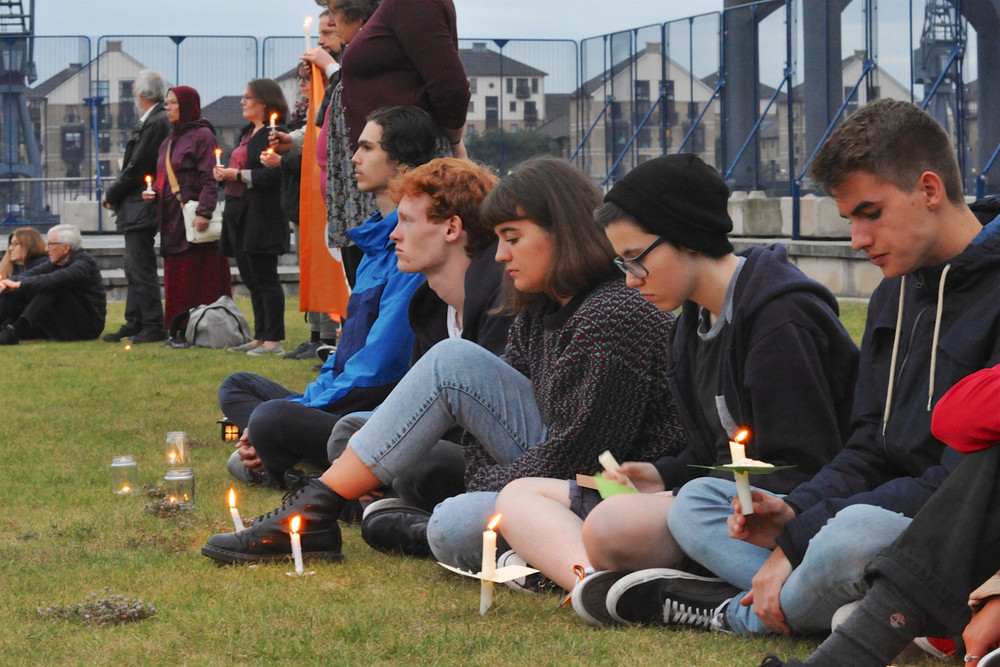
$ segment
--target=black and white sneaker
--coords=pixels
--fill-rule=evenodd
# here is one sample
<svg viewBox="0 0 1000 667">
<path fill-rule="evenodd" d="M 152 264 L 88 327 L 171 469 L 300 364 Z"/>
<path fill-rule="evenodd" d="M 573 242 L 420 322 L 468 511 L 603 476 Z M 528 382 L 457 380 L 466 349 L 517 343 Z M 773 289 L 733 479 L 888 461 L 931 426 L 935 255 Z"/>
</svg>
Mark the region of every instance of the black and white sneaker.
<svg viewBox="0 0 1000 667">
<path fill-rule="evenodd" d="M 621 578 L 607 592 L 607 612 L 616 621 L 622 624 L 638 624 L 691 627 L 729 632 L 725 619 L 725 609 L 729 601 L 741 591 L 720 578 L 699 576 L 678 570 L 663 568 L 640 570 Z"/>
<path fill-rule="evenodd" d="M 534 593 L 546 593 L 561 590 L 558 585 L 553 582 L 540 572 L 535 573 L 503 582 L 510 588 L 519 592 Z M 531 566 L 513 550 L 508 550 L 499 556 L 497 563 L 497 569 L 512 565 Z"/>
<path fill-rule="evenodd" d="M 598 627 L 617 625 L 616 620 L 609 614 L 607 604 L 607 596 L 610 590 L 618 581 L 627 576 L 626 572 L 606 571 L 597 571 L 581 579 L 574 588 L 571 594 L 571 603 L 574 610 L 579 616 L 589 624 Z"/>
</svg>

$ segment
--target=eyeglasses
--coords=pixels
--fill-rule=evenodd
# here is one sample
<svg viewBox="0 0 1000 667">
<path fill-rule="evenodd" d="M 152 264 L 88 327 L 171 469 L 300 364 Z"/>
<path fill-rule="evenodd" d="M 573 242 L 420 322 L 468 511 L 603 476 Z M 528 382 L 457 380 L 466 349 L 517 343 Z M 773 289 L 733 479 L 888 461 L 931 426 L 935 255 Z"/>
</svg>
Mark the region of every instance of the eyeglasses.
<svg viewBox="0 0 1000 667">
<path fill-rule="evenodd" d="M 47 241 L 46 244 L 47 247 L 50 247 L 62 245 L 69 245 L 68 243 L 60 242 L 53 242 Z"/>
<path fill-rule="evenodd" d="M 629 259 L 624 259 L 620 257 L 615 257 L 614 262 L 622 272 L 630 274 L 639 279 L 644 279 L 648 276 L 650 272 L 641 262 L 650 252 L 658 246 L 666 241 L 665 237 L 660 237 L 638 255 Z"/>
</svg>

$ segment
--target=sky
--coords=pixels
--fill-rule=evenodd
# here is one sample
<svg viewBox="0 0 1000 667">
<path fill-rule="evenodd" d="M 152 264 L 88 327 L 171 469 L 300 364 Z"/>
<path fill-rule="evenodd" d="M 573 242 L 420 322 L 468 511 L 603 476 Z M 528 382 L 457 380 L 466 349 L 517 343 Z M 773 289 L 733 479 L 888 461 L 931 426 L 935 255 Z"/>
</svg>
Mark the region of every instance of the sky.
<svg viewBox="0 0 1000 667">
<path fill-rule="evenodd" d="M 300 35 L 303 18 L 321 11 L 313 0 L 74 0 L 67 2 L 35 0 L 35 35 L 80 35 L 94 37 L 101 35 L 200 34 L 248 35 L 258 37 L 277 35 Z M 455 0 L 460 38 L 540 38 L 576 40 L 722 9 L 723 0 L 524 0 Z"/>
</svg>

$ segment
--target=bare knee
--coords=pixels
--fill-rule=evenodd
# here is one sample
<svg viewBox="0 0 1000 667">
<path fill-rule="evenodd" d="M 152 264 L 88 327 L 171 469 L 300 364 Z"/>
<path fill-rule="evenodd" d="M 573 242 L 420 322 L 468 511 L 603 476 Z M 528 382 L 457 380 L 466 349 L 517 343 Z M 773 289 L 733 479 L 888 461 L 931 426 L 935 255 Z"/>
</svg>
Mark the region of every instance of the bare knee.
<svg viewBox="0 0 1000 667">
<path fill-rule="evenodd" d="M 676 564 L 679 559 L 679 550 L 670 535 L 666 520 L 671 499 L 665 496 L 641 494 L 614 496 L 600 503 L 584 521 L 582 535 L 588 558 L 596 570 L 631 571 L 653 567 L 669 567 Z"/>
</svg>

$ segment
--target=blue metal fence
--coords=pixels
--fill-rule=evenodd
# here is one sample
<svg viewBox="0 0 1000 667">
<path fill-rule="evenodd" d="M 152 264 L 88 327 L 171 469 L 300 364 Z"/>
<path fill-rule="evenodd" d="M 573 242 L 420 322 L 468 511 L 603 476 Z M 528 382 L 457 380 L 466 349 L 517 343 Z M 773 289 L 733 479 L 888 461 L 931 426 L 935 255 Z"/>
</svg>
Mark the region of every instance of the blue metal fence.
<svg viewBox="0 0 1000 667">
<path fill-rule="evenodd" d="M 807 174 L 816 149 L 841 120 L 869 100 L 884 97 L 913 100 L 938 118 L 953 137 L 968 192 L 982 196 L 1000 191 L 1000 91 L 978 84 L 1000 76 L 1000 46 L 977 35 L 993 34 L 1000 20 L 993 4 L 967 0 L 856 0 L 846 3 L 823 0 L 764 0 L 705 14 L 580 40 L 463 39 L 459 44 L 472 89 L 467 130 L 469 154 L 504 171 L 531 153 L 548 152 L 563 156 L 605 187 L 642 161 L 671 152 L 694 152 L 718 169 L 736 190 L 761 190 L 772 196 L 792 196 L 794 237 L 798 235 L 799 197 L 816 191 Z M 200 91 L 206 114 L 224 133 L 242 124 L 237 100 L 247 80 L 259 75 L 280 80 L 291 102 L 295 92 L 293 72 L 304 47 L 302 37 L 272 37 L 109 35 L 98 38 L 94 55 L 86 37 L 0 38 L 0 202 L 5 223 L 59 216 L 65 196 L 99 198 L 102 180 L 113 176 L 135 117 L 130 85 L 140 68 L 157 69 L 173 84 L 191 85 Z M 35 144 L 16 137 L 18 105 L 23 103 Z"/>
</svg>

